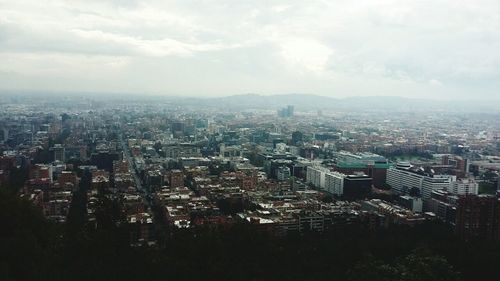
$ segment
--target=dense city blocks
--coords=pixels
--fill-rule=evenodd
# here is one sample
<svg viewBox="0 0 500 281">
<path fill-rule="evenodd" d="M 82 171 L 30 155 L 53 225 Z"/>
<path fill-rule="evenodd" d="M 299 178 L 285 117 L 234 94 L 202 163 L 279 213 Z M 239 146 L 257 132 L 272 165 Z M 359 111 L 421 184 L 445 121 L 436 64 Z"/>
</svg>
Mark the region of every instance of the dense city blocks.
<svg viewBox="0 0 500 281">
<path fill-rule="evenodd" d="M 239 228 L 275 239 L 316 235 L 340 237 L 356 230 L 374 235 L 400 228 L 424 229 L 430 225 L 441 225 L 457 242 L 488 241 L 496 244 L 500 239 L 500 202 L 498 196 L 500 161 L 500 119 L 497 113 L 452 112 L 395 113 L 379 110 L 352 113 L 346 110 L 322 110 L 321 115 L 304 107 L 290 105 L 276 111 L 249 107 L 242 111 L 198 104 L 182 105 L 172 101 L 138 99 L 130 102 L 114 98 L 89 99 L 49 97 L 40 102 L 51 105 L 51 112 L 29 99 L 18 98 L 1 103 L 0 125 L 2 132 L 0 164 L 0 189 L 30 203 L 51 223 L 76 227 L 75 233 L 67 232 L 61 235 L 71 237 L 83 231 L 90 233 L 104 229 L 113 229 L 127 247 L 162 251 L 181 236 L 194 237 L 203 233 L 229 233 Z"/>
</svg>

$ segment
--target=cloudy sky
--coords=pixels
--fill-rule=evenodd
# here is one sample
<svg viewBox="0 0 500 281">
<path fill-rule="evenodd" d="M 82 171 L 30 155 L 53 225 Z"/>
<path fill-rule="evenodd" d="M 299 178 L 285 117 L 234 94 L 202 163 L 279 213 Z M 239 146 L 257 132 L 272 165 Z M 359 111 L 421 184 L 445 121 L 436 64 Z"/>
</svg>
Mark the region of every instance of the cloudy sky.
<svg viewBox="0 0 500 281">
<path fill-rule="evenodd" d="M 156 0 L 73 0 L 69 1 L 55 0 L 0 0 L 0 90 L 27 90 L 74 91 L 204 96 L 218 96 L 248 93 L 268 94 L 309 93 L 335 97 L 381 95 L 445 99 L 454 98 L 483 98 L 500 99 L 500 0 L 326 0 L 322 1 L 308 0 L 265 1 L 255 0 L 182 0 L 176 1 Z"/>
</svg>

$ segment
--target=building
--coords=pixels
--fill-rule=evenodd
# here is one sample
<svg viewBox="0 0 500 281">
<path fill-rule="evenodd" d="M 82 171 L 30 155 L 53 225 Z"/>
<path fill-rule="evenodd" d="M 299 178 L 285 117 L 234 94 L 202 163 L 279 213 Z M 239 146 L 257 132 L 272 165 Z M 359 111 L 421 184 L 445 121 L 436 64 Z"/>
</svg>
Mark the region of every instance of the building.
<svg viewBox="0 0 500 281">
<path fill-rule="evenodd" d="M 457 207 L 456 226 L 455 230 L 459 237 L 465 240 L 479 239 L 483 239 L 500 241 L 500 199 L 494 196 L 476 195 L 462 196 L 458 201 Z"/>
<path fill-rule="evenodd" d="M 323 215 L 319 213 L 311 211 L 302 211 L 299 215 L 299 230 L 301 233 L 308 232 L 323 232 L 324 230 L 325 224 L 324 222 L 325 220 Z"/>
<path fill-rule="evenodd" d="M 387 174 L 387 184 L 390 185 L 393 191 L 399 194 L 405 194 L 409 193 L 413 189 L 421 190 L 424 176 L 420 174 L 418 174 L 411 170 L 412 166 L 406 162 L 399 162 L 396 167 L 392 167 L 388 169 Z"/>
<path fill-rule="evenodd" d="M 443 221 L 454 225 L 456 221 L 456 209 L 457 202 L 459 198 L 457 196 L 449 194 L 447 191 L 441 190 L 436 190 L 431 192 L 431 197 L 428 202 L 428 206 L 427 211 L 434 213 L 437 217 Z"/>
<path fill-rule="evenodd" d="M 180 170 L 172 170 L 171 172 L 170 170 L 169 180 L 170 186 L 171 188 L 184 187 L 184 175 L 182 171 Z"/>
<path fill-rule="evenodd" d="M 309 166 L 307 169 L 306 182 L 315 187 L 337 196 L 342 196 L 346 199 L 352 200 L 364 198 L 367 194 L 371 192 L 372 182 L 372 178 L 364 173 L 359 173 L 350 175 L 346 175 L 338 172 L 331 171 L 326 168 L 318 166 Z"/>
<path fill-rule="evenodd" d="M 53 152 L 54 157 L 54 161 L 58 161 L 63 162 L 65 161 L 65 148 L 60 144 L 55 144 L 53 148 L 51 149 Z"/>
<path fill-rule="evenodd" d="M 450 167 L 457 176 L 463 177 L 467 175 L 470 171 L 470 161 L 467 159 L 459 156 L 453 155 L 444 155 L 442 158 L 442 165 L 445 165 Z"/>
<path fill-rule="evenodd" d="M 433 175 L 432 177 L 430 176 L 425 176 L 422 183 L 421 194 L 422 197 L 424 201 L 432 197 L 431 196 L 432 191 L 437 190 L 449 190 L 451 186 L 456 179 L 454 176 L 442 175 Z M 426 203 L 424 202 L 424 206 Z"/>
<path fill-rule="evenodd" d="M 399 203 L 404 207 L 412 211 L 412 212 L 421 213 L 423 210 L 423 206 L 422 199 L 418 197 L 414 197 L 405 195 L 399 197 Z"/>
<path fill-rule="evenodd" d="M 359 174 L 347 175 L 344 179 L 344 188 L 342 196 L 346 199 L 351 200 L 363 199 L 371 192 L 372 184 L 372 178 L 369 176 L 362 173 L 357 173 Z"/>
<path fill-rule="evenodd" d="M 479 184 L 473 179 L 469 178 L 470 179 L 462 179 L 452 182 L 449 187 L 448 192 L 449 192 L 456 195 L 478 195 Z"/>
<path fill-rule="evenodd" d="M 291 171 L 289 167 L 285 166 L 281 166 L 276 170 L 277 180 L 280 181 L 284 181 L 288 180 L 291 176 Z"/>
<path fill-rule="evenodd" d="M 324 189 L 325 189 L 325 174 L 331 171 L 323 167 L 319 166 L 309 166 L 308 168 L 307 166 L 306 177 L 306 182 L 311 185 L 317 188 Z"/>
<path fill-rule="evenodd" d="M 199 147 L 193 144 L 189 143 L 177 143 L 175 144 L 168 144 L 163 146 L 162 149 L 164 152 L 166 157 L 176 159 L 182 157 L 201 157 L 202 155 Z"/>
<path fill-rule="evenodd" d="M 370 163 L 354 162 L 339 162 L 333 165 L 334 170 L 344 174 L 352 174 L 360 172 L 364 173 L 370 176 L 373 180 L 373 184 L 377 187 L 382 187 L 386 182 L 387 175 L 387 171 L 391 165 L 387 163 L 374 163 L 368 164 Z"/>
<path fill-rule="evenodd" d="M 278 117 L 282 117 L 286 118 L 293 117 L 294 115 L 294 106 L 290 105 L 289 104 L 286 108 L 282 108 L 278 110 Z"/>
<path fill-rule="evenodd" d="M 219 146 L 219 151 L 220 151 L 219 155 L 222 157 L 237 157 L 241 156 L 242 152 L 241 154 L 242 149 L 241 146 L 237 145 L 227 146 L 223 143 Z"/>
<path fill-rule="evenodd" d="M 335 154 L 335 158 L 336 156 L 338 162 L 353 163 L 376 164 L 374 163 L 381 164 L 387 164 L 388 162 L 386 158 L 380 155 L 368 152 L 352 153 L 345 151 L 340 151 L 336 153 Z"/>
<path fill-rule="evenodd" d="M 346 175 L 341 173 L 335 172 L 329 172 L 325 174 L 324 178 L 325 176 L 324 182 L 325 180 L 325 185 L 324 189 L 328 192 L 335 195 L 340 196 L 344 193 L 344 181 L 346 177 Z"/>
<path fill-rule="evenodd" d="M 425 173 L 422 168 L 416 169 L 408 163 L 398 163 L 396 167 L 389 168 L 387 175 L 387 183 L 391 186 L 392 190 L 399 194 L 409 194 L 411 193 L 422 196 L 423 199 L 430 198 L 431 191 L 441 189 L 448 190 L 452 182 L 456 180 L 456 177 L 447 175 L 436 175 Z"/>
</svg>

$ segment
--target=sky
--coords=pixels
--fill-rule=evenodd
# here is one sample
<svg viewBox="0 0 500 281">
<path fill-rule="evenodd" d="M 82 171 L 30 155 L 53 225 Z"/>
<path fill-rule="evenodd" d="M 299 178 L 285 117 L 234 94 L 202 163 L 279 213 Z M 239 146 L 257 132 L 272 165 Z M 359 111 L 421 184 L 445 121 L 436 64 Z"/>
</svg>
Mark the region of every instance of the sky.
<svg viewBox="0 0 500 281">
<path fill-rule="evenodd" d="M 0 0 L 0 90 L 21 90 L 99 92 L 186 96 L 223 96 L 249 93 L 268 94 L 305 93 L 336 97 L 367 96 L 395 96 L 442 99 L 500 99 L 500 0 L 494 0 L 326 0 L 322 1 L 310 0 L 263 1 L 259 0 L 182 0 L 178 1 L 156 0 L 70 0 Z"/>
</svg>

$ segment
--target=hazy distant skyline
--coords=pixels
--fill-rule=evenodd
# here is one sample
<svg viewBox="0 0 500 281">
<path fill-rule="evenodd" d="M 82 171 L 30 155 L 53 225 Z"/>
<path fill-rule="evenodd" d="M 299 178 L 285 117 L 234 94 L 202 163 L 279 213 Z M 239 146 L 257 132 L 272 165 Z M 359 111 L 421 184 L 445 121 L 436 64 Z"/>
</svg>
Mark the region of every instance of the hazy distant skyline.
<svg viewBox="0 0 500 281">
<path fill-rule="evenodd" d="M 193 1 L 76 0 L 70 1 L 53 0 L 47 1 L 0 0 L 0 90 L 21 90 L 143 93 L 182 96 L 220 96 L 249 93 L 265 94 L 306 93 L 335 97 L 390 95 L 414 98 L 461 99 L 479 98 L 500 99 L 500 1 L 417 0 L 297 1 L 239 1 L 235 0 Z"/>
</svg>

